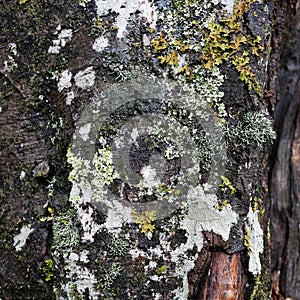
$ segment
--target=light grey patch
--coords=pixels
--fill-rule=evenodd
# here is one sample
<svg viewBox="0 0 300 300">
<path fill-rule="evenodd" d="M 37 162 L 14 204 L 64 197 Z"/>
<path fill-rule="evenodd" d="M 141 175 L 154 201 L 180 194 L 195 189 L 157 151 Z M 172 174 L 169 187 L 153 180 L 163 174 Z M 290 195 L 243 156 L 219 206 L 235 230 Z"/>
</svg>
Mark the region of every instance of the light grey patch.
<svg viewBox="0 0 300 300">
<path fill-rule="evenodd" d="M 31 233 L 34 231 L 33 227 L 32 229 L 30 224 L 28 225 L 24 225 L 21 229 L 20 233 L 14 237 L 14 244 L 13 244 L 16 250 L 16 251 L 20 251 L 25 245 L 28 237 L 29 237 L 30 233 Z"/>
<path fill-rule="evenodd" d="M 33 170 L 33 177 L 47 177 L 50 169 L 48 161 L 43 161 L 37 165 Z"/>
</svg>

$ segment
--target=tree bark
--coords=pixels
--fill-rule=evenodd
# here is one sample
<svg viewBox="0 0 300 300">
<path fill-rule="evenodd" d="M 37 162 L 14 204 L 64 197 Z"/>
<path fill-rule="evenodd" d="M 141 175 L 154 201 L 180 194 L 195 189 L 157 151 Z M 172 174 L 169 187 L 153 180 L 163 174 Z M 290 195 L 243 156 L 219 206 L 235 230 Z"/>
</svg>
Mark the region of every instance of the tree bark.
<svg viewBox="0 0 300 300">
<path fill-rule="evenodd" d="M 300 127 L 299 112 L 300 94 L 299 71 L 299 3 L 267 0 L 219 1 L 146 1 L 132 0 L 123 4 L 101 0 L 49 1 L 20 0 L 16 2 L 0 0 L 0 84 L 1 88 L 0 101 L 0 299 L 9 299 L 268 299 L 271 292 L 273 299 L 300 299 L 299 226 L 299 153 Z M 274 143 L 273 123 L 278 136 Z"/>
<path fill-rule="evenodd" d="M 299 53 L 298 49 L 300 40 L 299 31 L 299 6 L 296 12 L 289 19 L 287 25 L 289 29 L 286 39 L 279 76 L 280 90 L 275 119 L 279 134 L 277 149 L 272 172 L 271 189 L 271 228 L 272 260 L 273 294 L 273 299 L 284 299 L 288 298 L 297 299 L 300 297 L 300 287 L 299 242 L 299 146 L 299 118 L 300 96 L 299 73 Z"/>
</svg>

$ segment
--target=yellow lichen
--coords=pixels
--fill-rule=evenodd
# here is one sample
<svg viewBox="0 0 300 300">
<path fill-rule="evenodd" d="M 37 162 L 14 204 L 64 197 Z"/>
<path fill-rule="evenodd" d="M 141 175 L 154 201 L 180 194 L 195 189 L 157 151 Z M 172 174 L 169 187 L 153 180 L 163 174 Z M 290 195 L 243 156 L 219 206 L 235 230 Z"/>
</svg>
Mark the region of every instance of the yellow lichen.
<svg viewBox="0 0 300 300">
<path fill-rule="evenodd" d="M 48 221 L 52 221 L 53 220 L 55 216 L 55 212 L 53 208 L 49 207 L 47 209 L 50 215 L 51 216 L 46 217 L 42 217 L 41 216 L 40 221 L 44 222 Z"/>
<path fill-rule="evenodd" d="M 140 213 L 134 210 L 132 212 L 132 217 L 135 223 L 140 224 L 141 226 L 141 232 L 145 234 L 149 231 L 152 232 L 154 231 L 155 227 L 152 223 L 152 222 L 156 220 L 156 211 L 153 210 L 149 211 L 142 212 Z"/>
<path fill-rule="evenodd" d="M 252 251 L 250 247 L 250 232 L 246 227 L 245 231 L 244 240 L 244 245 L 247 249 L 250 254 Z"/>
<path fill-rule="evenodd" d="M 151 41 L 151 46 L 153 47 L 154 51 L 154 53 L 157 53 L 158 51 L 166 49 L 168 47 L 168 43 L 165 39 L 165 37 L 164 39 L 165 34 L 166 33 L 162 32 L 159 38 L 155 39 Z"/>
<path fill-rule="evenodd" d="M 175 187 L 164 185 L 166 184 L 159 184 L 157 188 L 158 192 L 162 195 L 163 195 L 165 199 L 168 199 L 170 195 L 176 195 L 176 196 L 180 195 L 180 190 L 176 189 L 173 188 Z"/>
<path fill-rule="evenodd" d="M 260 202 L 261 202 L 259 198 L 255 196 L 254 195 L 252 202 L 252 208 L 253 212 L 257 211 L 260 207 Z"/>
<path fill-rule="evenodd" d="M 44 262 L 44 267 L 42 269 L 43 272 L 45 277 L 45 281 L 50 281 L 54 275 L 53 271 L 54 269 L 54 263 L 52 259 L 46 259 Z"/>
<path fill-rule="evenodd" d="M 227 177 L 223 176 L 221 176 L 222 182 L 220 185 L 220 186 L 223 192 L 224 191 L 228 191 L 229 189 L 230 193 L 230 194 L 234 194 L 236 191 L 236 189 L 232 184 Z"/>
<path fill-rule="evenodd" d="M 161 64 L 166 63 L 170 65 L 176 65 L 174 66 L 178 65 L 178 51 L 174 50 L 173 52 L 168 54 L 169 55 L 163 56 L 159 56 L 158 59 L 159 59 Z"/>
<path fill-rule="evenodd" d="M 165 265 L 163 265 L 157 269 L 156 272 L 158 275 L 163 274 L 161 273 L 166 273 L 167 269 L 167 266 Z"/>
<path fill-rule="evenodd" d="M 243 46 L 251 49 L 251 53 L 259 58 L 264 49 L 261 44 L 261 37 L 258 36 L 244 35 L 242 31 L 242 20 L 243 14 L 249 10 L 252 3 L 256 2 L 258 0 L 246 0 L 238 2 L 235 6 L 233 16 L 227 19 L 222 20 L 218 23 L 212 22 L 208 25 L 208 30 L 204 33 L 206 36 L 205 41 L 206 43 L 203 50 L 202 61 L 205 68 L 210 69 L 214 66 L 219 65 L 225 61 L 231 60 L 236 69 L 240 75 L 240 79 L 245 82 L 249 90 L 255 90 L 260 95 L 262 95 L 262 90 L 256 78 L 255 74 L 251 71 L 249 54 L 247 51 L 243 51 Z"/>
<path fill-rule="evenodd" d="M 222 211 L 223 208 L 228 205 L 228 200 L 223 200 L 221 204 L 217 205 L 216 208 L 218 211 Z"/>
</svg>

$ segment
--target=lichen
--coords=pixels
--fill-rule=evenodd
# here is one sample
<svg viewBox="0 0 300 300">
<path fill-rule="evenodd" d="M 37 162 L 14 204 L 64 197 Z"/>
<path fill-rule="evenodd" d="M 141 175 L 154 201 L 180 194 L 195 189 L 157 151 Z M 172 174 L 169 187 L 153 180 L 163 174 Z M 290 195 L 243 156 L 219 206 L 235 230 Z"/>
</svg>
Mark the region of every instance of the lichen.
<svg viewBox="0 0 300 300">
<path fill-rule="evenodd" d="M 66 89 L 72 86 L 71 82 L 72 74 L 69 70 L 64 70 L 61 74 L 57 86 L 58 84 L 58 91 L 63 91 L 61 90 Z"/>
<path fill-rule="evenodd" d="M 80 71 L 74 76 L 75 84 L 80 88 L 85 89 L 89 89 L 94 85 L 95 81 L 96 74 L 93 68 L 93 66 L 89 67 L 88 67 L 85 69 Z"/>
<path fill-rule="evenodd" d="M 82 295 L 78 292 L 76 285 L 72 285 L 70 289 L 70 292 L 71 300 L 82 300 L 84 299 Z"/>
<path fill-rule="evenodd" d="M 54 263 L 52 259 L 46 259 L 44 262 L 44 266 L 42 267 L 42 271 L 45 278 L 45 281 L 50 281 L 54 275 Z"/>
<path fill-rule="evenodd" d="M 148 211 L 142 212 L 140 213 L 134 210 L 132 212 L 132 217 L 135 223 L 140 224 L 141 226 L 141 231 L 142 233 L 147 234 L 148 231 L 153 232 L 155 228 L 155 226 L 151 223 L 156 220 L 156 211 L 152 210 L 153 211 Z"/>
<path fill-rule="evenodd" d="M 250 297 L 250 300 L 266 300 L 270 299 L 271 295 L 272 294 L 271 289 L 268 288 L 268 283 L 270 282 L 270 278 L 269 271 L 264 270 L 263 273 L 255 277 L 255 281 L 253 290 Z"/>
<path fill-rule="evenodd" d="M 165 273 L 166 273 L 167 269 L 167 266 L 165 265 L 160 266 L 162 267 L 157 268 L 156 273 L 159 275 Z"/>
<path fill-rule="evenodd" d="M 264 236 L 263 231 L 259 222 L 259 212 L 258 210 L 254 212 L 250 206 L 249 212 L 247 218 L 247 224 L 245 230 L 245 238 L 244 243 L 248 250 L 249 256 L 250 257 L 249 264 L 249 271 L 253 273 L 256 276 L 261 273 L 261 268 L 260 254 L 263 253 L 264 248 L 264 244 L 263 237 Z"/>
<path fill-rule="evenodd" d="M 248 0 L 246 1 L 240 1 L 235 4 L 233 14 L 230 18 L 219 21 L 219 23 L 211 22 L 208 24 L 205 36 L 205 45 L 203 49 L 202 62 L 203 60 L 204 67 L 209 69 L 216 65 L 219 65 L 225 61 L 230 60 L 240 75 L 240 79 L 246 83 L 250 91 L 253 90 L 257 92 L 262 97 L 262 88 L 251 68 L 250 63 L 250 57 L 249 52 L 242 49 L 251 49 L 252 55 L 256 56 L 256 58 L 260 58 L 264 48 L 261 44 L 261 36 L 253 36 L 243 33 L 242 23 L 244 14 L 249 11 L 251 4 L 258 0 Z"/>
<path fill-rule="evenodd" d="M 124 239 L 119 237 L 115 234 L 113 234 L 108 243 L 108 255 L 113 256 L 111 257 L 124 256 L 129 250 L 129 243 Z"/>
<path fill-rule="evenodd" d="M 243 145 L 257 147 L 262 148 L 266 142 L 272 142 L 276 138 L 276 134 L 273 128 L 272 122 L 265 116 L 259 112 L 247 112 L 243 118 L 238 124 L 236 130 L 236 135 Z"/>
<path fill-rule="evenodd" d="M 49 47 L 48 52 L 50 54 L 57 54 L 60 52 L 61 48 L 65 47 L 66 43 L 70 41 L 72 38 L 72 36 L 73 34 L 71 29 L 65 29 L 61 30 L 61 26 L 60 25 L 55 29 L 57 29 L 56 34 L 58 35 L 56 39 L 52 41 L 53 45 Z"/>
<path fill-rule="evenodd" d="M 122 271 L 122 266 L 119 264 L 121 263 L 113 262 L 110 268 L 105 270 L 103 275 L 101 279 L 101 283 L 99 285 L 98 283 L 97 289 L 102 290 L 109 293 L 111 290 L 113 286 L 114 282 L 118 276 L 119 276 Z"/>
<path fill-rule="evenodd" d="M 158 20 L 158 27 L 161 29 L 153 34 L 157 35 L 152 39 L 151 44 L 153 51 L 153 55 L 157 57 L 161 66 L 164 70 L 168 74 L 184 86 L 191 87 L 210 104 L 216 106 L 218 111 L 218 106 L 223 95 L 219 88 L 223 84 L 224 79 L 218 68 L 204 68 L 201 64 L 200 58 L 203 52 L 203 48 L 205 44 L 205 40 L 203 32 L 204 28 L 208 26 L 210 20 L 217 20 L 217 14 L 212 3 L 208 1 L 204 1 L 200 4 L 192 0 L 188 5 L 178 2 L 173 9 L 160 12 Z M 198 19 L 202 19 L 201 23 Z"/>
<path fill-rule="evenodd" d="M 112 157 L 112 153 L 110 148 L 107 148 L 103 149 L 99 149 L 97 154 L 95 156 L 93 162 L 97 172 L 98 172 L 99 176 L 97 179 L 100 179 L 103 184 L 107 184 L 108 185 L 114 181 L 114 179 L 118 178 L 119 176 L 118 172 L 114 169 Z"/>
<path fill-rule="evenodd" d="M 169 294 L 187 295 L 187 282 L 184 278 L 184 290 L 180 291 L 179 284 L 192 267 L 192 263 L 181 269 L 180 265 L 192 260 L 190 252 L 197 244 L 200 252 L 203 240 L 197 236 L 193 229 L 200 231 L 213 229 L 227 239 L 232 225 L 236 220 L 236 215 L 228 204 L 220 213 L 215 208 L 217 202 L 215 194 L 208 197 L 198 191 L 192 190 L 189 195 L 181 186 L 190 189 L 196 184 L 200 190 L 199 180 L 199 165 L 207 161 L 207 171 L 211 161 L 217 162 L 222 149 L 222 136 L 209 124 L 215 124 L 210 109 L 204 110 L 206 100 L 191 99 L 190 94 L 180 88 L 176 89 L 173 82 L 153 83 L 147 78 L 140 78 L 131 82 L 116 85 L 93 101 L 92 105 L 82 116 L 84 122 L 80 122 L 74 136 L 73 144 L 68 153 L 68 161 L 73 167 L 69 177 L 73 185 L 70 199 L 77 208 L 83 231 L 82 242 L 94 242 L 103 228 L 115 237 L 106 239 L 106 247 L 101 252 L 97 261 L 105 267 L 101 269 L 101 275 L 96 275 L 100 295 L 106 296 L 101 289 L 102 275 L 115 263 L 119 255 L 126 255 L 126 263 L 141 256 L 150 261 L 162 260 L 167 269 L 158 276 L 156 268 L 145 265 L 139 276 L 151 282 L 159 281 L 161 277 L 176 272 Z M 144 147 L 149 142 L 149 151 L 160 150 L 160 156 L 170 164 L 181 158 L 181 171 L 167 182 L 152 186 L 150 180 L 138 181 L 132 185 L 132 190 L 126 191 L 132 178 L 125 173 L 131 168 L 123 154 L 128 153 L 128 145 L 138 145 L 140 137 L 146 134 L 151 137 L 140 144 Z M 150 95 L 145 94 L 144 98 L 157 99 L 165 99 L 160 92 L 167 93 L 169 102 L 160 115 L 134 119 L 135 112 L 132 108 L 138 108 L 137 112 L 146 107 L 143 101 L 129 102 L 133 92 L 143 90 L 144 94 L 149 90 Z M 187 234 L 189 241 L 185 247 L 170 250 L 171 243 L 168 239 L 183 228 L 188 228 Z M 157 197 L 157 212 L 151 211 L 151 201 L 138 202 L 134 197 L 128 199 L 124 197 L 140 189 L 134 196 Z M 92 207 L 83 208 L 83 203 L 91 203 L 106 215 L 104 224 L 96 224 Z M 135 279 L 131 280 L 130 291 L 139 295 L 144 292 L 134 285 Z M 184 223 L 168 222 L 171 214 L 175 214 L 180 219 L 184 219 Z M 227 221 L 221 229 L 210 219 L 217 221 L 226 216 Z M 122 278 L 121 274 L 114 282 L 115 288 L 110 291 L 116 294 Z M 140 167 L 140 174 L 147 177 L 146 164 Z M 151 102 L 152 109 L 160 108 L 158 100 Z M 124 240 L 124 232 L 129 231 L 129 241 Z M 142 126 L 136 126 L 134 121 L 142 119 Z M 211 184 L 206 187 L 211 190 L 215 179 L 220 180 L 212 177 Z M 165 242 L 159 246 L 158 236 Z M 149 250 L 146 254 L 143 250 L 146 244 Z M 197 127 L 197 119 L 204 129 Z M 158 90 L 152 91 L 149 87 L 155 86 Z M 186 207 L 192 207 L 187 216 Z M 95 197 L 100 190 L 102 197 Z M 214 151 L 207 156 L 211 147 Z M 216 166 L 219 172 L 223 167 Z M 204 211 L 199 215 L 195 212 Z M 115 101 L 109 101 L 111 96 Z"/>
<path fill-rule="evenodd" d="M 229 191 L 231 193 L 229 194 L 234 194 L 236 191 L 236 189 L 232 184 L 228 178 L 222 175 L 221 177 L 222 181 L 222 184 L 221 182 L 220 186 L 223 192 Z"/>
<path fill-rule="evenodd" d="M 89 279 L 88 289 L 94 296 L 102 299 L 123 297 L 140 298 L 145 296 L 154 298 L 187 299 L 189 290 L 187 276 L 203 246 L 202 231 L 211 231 L 221 236 L 224 241 L 228 241 L 232 227 L 239 222 L 234 202 L 239 186 L 233 174 L 222 176 L 227 161 L 220 124 L 236 128 L 231 128 L 232 142 L 238 141 L 237 146 L 258 146 L 272 139 L 271 129 L 261 137 L 252 137 L 244 134 L 248 117 L 229 123 L 231 117 L 227 103 L 223 102 L 223 85 L 228 79 L 222 73 L 219 67 L 230 61 L 250 90 L 254 90 L 261 95 L 260 86 L 252 68 L 263 51 L 261 38 L 250 34 L 240 23 L 254 1 L 237 2 L 231 16 L 232 1 L 221 1 L 226 7 L 226 11 L 220 9 L 219 1 L 206 1 L 175 1 L 165 9 L 154 10 L 154 4 L 146 2 L 140 11 L 136 11 L 137 1 L 121 8 L 119 3 L 96 1 L 97 11 L 91 30 L 92 42 L 91 52 L 97 51 L 103 73 L 103 80 L 119 82 L 92 98 L 90 107 L 82 113 L 73 137 L 73 145 L 68 149 L 67 159 L 72 168 L 69 177 L 72 187 L 70 198 L 74 213 L 80 220 L 81 232 L 80 247 L 90 247 L 89 257 L 94 258 L 97 263 L 96 268 L 87 260 L 81 260 L 75 250 L 65 261 L 69 295 L 71 286 L 76 288 L 76 294 L 83 295 L 84 279 Z M 158 169 L 145 159 L 136 159 L 142 148 L 152 154 L 158 152 L 163 162 L 159 166 L 181 164 L 180 172 L 161 183 Z M 96 72 L 89 67 L 84 71 L 80 71 L 73 77 L 78 88 L 88 88 L 94 84 Z M 249 214 L 245 234 L 246 247 L 255 253 L 252 248 L 261 238 L 259 230 L 252 228 L 254 223 Z M 60 90 L 71 94 L 73 75 L 65 71 L 65 76 L 60 76 L 59 85 Z M 168 286 L 162 295 L 157 288 L 164 278 L 168 278 Z M 252 265 L 257 256 L 250 258 L 250 272 L 259 272 L 258 265 Z M 162 83 L 153 80 L 154 74 L 167 79 Z M 53 220 L 59 228 L 64 223 L 54 215 Z M 148 141 L 139 137 L 146 135 L 156 137 Z M 81 82 L 78 78 L 80 74 L 86 79 Z M 179 82 L 180 88 L 169 82 Z M 71 105 L 74 94 L 67 101 Z M 80 1 L 86 7 L 88 1 Z M 152 116 L 148 119 L 144 116 L 148 113 Z M 218 198 L 216 194 L 229 196 Z M 191 137 L 187 143 L 184 137 Z M 213 59 L 207 56 L 211 52 Z M 187 193 L 181 186 L 187 187 Z M 216 131 L 209 131 L 212 126 Z M 258 235 L 255 240 L 255 230 Z"/>
<path fill-rule="evenodd" d="M 70 208 L 66 213 L 62 213 L 59 215 L 53 215 L 53 224 L 52 228 L 53 232 L 53 240 L 52 247 L 55 251 L 62 252 L 66 256 L 78 244 L 80 239 L 79 232 L 79 222 L 77 219 L 77 213 L 75 209 Z"/>
<path fill-rule="evenodd" d="M 97 11 L 97 15 L 100 17 L 107 14 L 110 10 L 118 12 L 118 16 L 116 20 L 115 26 L 117 30 L 117 37 L 121 39 L 124 35 L 124 32 L 126 32 L 127 19 L 129 18 L 131 14 L 139 10 L 143 13 L 143 17 L 146 18 L 152 27 L 155 23 L 156 17 L 156 12 L 153 4 L 149 1 L 142 1 L 136 0 L 129 2 L 125 5 L 121 2 L 116 1 L 112 1 L 96 0 Z"/>
<path fill-rule="evenodd" d="M 221 203 L 216 206 L 216 208 L 219 212 L 220 211 L 225 207 L 228 205 L 228 200 L 223 200 Z"/>
<path fill-rule="evenodd" d="M 17 252 L 18 251 L 19 251 L 25 246 L 27 239 L 29 236 L 34 230 L 35 229 L 30 227 L 32 226 L 29 224 L 28 225 L 24 225 L 21 229 L 20 233 L 15 236 L 14 239 L 14 244 L 13 244 Z M 1 189 L 0 194 L 2 194 L 2 190 Z"/>
</svg>

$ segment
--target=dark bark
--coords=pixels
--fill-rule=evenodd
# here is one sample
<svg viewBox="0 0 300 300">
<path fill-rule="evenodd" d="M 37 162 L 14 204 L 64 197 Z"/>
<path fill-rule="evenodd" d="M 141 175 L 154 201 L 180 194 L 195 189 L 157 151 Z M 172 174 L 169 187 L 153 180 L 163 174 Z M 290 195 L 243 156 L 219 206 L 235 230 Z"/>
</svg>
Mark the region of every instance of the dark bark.
<svg viewBox="0 0 300 300">
<path fill-rule="evenodd" d="M 300 55 L 299 51 L 300 43 L 300 24 L 299 5 L 296 12 L 290 12 L 291 16 L 288 20 L 283 53 L 279 75 L 280 88 L 275 120 L 279 135 L 277 150 L 272 171 L 271 188 L 271 233 L 272 255 L 273 299 L 284 299 L 288 297 L 295 299 L 300 299 L 300 229 L 299 182 L 299 126 L 300 118 L 299 114 L 300 102 Z"/>
</svg>

